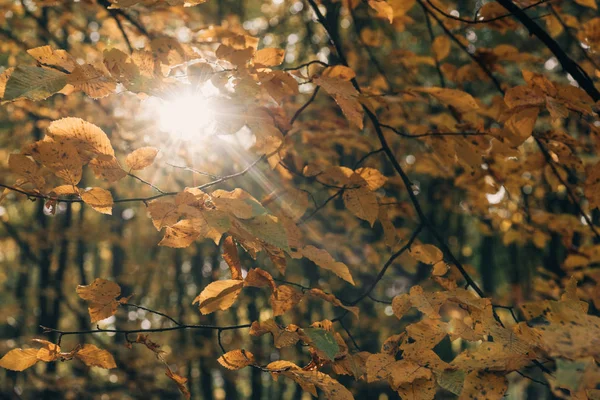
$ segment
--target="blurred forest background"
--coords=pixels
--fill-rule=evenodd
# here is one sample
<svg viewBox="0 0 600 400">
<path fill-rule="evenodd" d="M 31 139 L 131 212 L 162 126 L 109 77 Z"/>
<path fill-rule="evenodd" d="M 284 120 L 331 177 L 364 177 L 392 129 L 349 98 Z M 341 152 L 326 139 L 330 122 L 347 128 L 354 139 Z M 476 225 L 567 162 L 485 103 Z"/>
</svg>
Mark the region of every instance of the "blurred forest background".
<svg viewBox="0 0 600 400">
<path fill-rule="evenodd" d="M 219 247 L 209 240 L 198 240 L 185 249 L 156 246 L 163 234 L 152 228 L 144 202 L 115 203 L 111 215 L 101 214 L 81 203 L 58 203 L 52 214 L 43 200 L 6 190 L 0 204 L 0 355 L 35 338 L 57 341 L 57 333 L 42 331 L 41 326 L 69 330 L 90 330 L 87 304 L 76 295 L 75 288 L 101 278 L 117 281 L 129 302 L 143 307 L 121 307 L 116 315 L 100 322 L 99 328 L 144 329 L 173 326 L 168 319 L 143 309 L 157 310 L 187 324 L 234 325 L 270 318 L 269 293 L 256 287 L 244 291 L 231 309 L 202 316 L 191 302 L 210 282 L 230 276 Z M 578 273 L 581 297 L 591 303 L 590 313 L 597 315 L 600 297 L 593 267 L 599 256 L 580 249 L 597 243 L 582 220 L 581 208 L 599 225 L 600 212 L 589 209 L 578 174 L 561 169 L 558 178 L 541 157 L 531 161 L 526 172 L 501 163 L 485 166 L 493 182 L 487 186 L 460 164 L 456 173 L 437 169 L 423 153 L 422 140 L 399 141 L 394 133 L 390 133 L 399 160 L 410 176 L 425 214 L 494 304 L 512 306 L 528 301 L 560 297 L 567 277 Z M 419 125 L 444 126 L 451 117 L 445 106 L 403 102 L 403 89 L 414 87 L 444 86 L 462 89 L 488 105 L 502 99 L 495 85 L 505 89 L 522 84 L 522 70 L 534 70 L 562 83 L 570 83 L 554 55 L 511 16 L 486 24 L 463 23 L 443 15 L 424 0 L 389 0 L 394 15 L 391 23 L 363 2 L 326 0 L 319 6 L 344 48 L 348 62 L 371 93 L 390 93 L 392 105 L 383 112 L 393 126 L 401 125 L 409 132 L 423 133 Z M 215 28 L 240 30 L 260 39 L 260 47 L 285 48 L 284 69 L 315 60 L 335 65 L 340 59 L 308 2 L 301 0 L 213 0 L 189 7 L 152 0 L 126 8 L 110 8 L 109 0 L 54 1 L 50 0 L 4 0 L 0 2 L 0 70 L 33 62 L 25 50 L 45 45 L 66 50 L 80 62 L 102 62 L 102 51 L 116 47 L 125 52 L 147 46 L 152 37 L 169 36 L 193 47 L 210 46 Z M 118 92 L 95 100 L 81 93 L 54 96 L 41 102 L 22 100 L 0 106 L 0 183 L 8 185 L 15 181 L 7 159 L 29 142 L 42 139 L 50 122 L 67 116 L 78 117 L 102 127 L 120 155 L 149 144 L 161 150 L 155 164 L 136 175 L 168 191 L 211 181 L 183 165 L 221 177 L 241 170 L 254 160 L 244 136 L 177 139 L 156 119 L 159 114 L 151 99 Z M 118 369 L 89 368 L 78 362 L 40 364 L 24 372 L 0 370 L 0 397 L 10 399 L 179 399 L 177 387 L 164 375 L 164 366 L 145 346 L 126 347 L 126 336 L 109 332 L 64 336 L 61 346 L 68 349 L 79 343 L 93 343 L 114 355 Z M 285 182 L 311 192 L 310 221 L 300 226 L 305 235 L 349 266 L 356 281 L 368 284 L 389 255 L 379 222 L 372 226 L 347 212 L 335 188 L 319 186 L 301 176 L 262 164 L 248 174 L 222 183 L 220 189 L 242 188 L 262 200 Z M 217 364 L 220 351 L 215 330 L 174 330 L 150 335 L 173 370 L 186 378 L 193 399 L 302 399 L 311 397 L 291 380 L 273 380 L 268 372 L 253 368 L 230 372 Z M 343 338 L 374 354 L 385 339 L 417 319 L 416 313 L 400 321 L 393 316 L 391 299 L 430 277 L 431 267 L 403 253 L 361 306 L 360 319 L 344 318 Z M 342 114 L 329 97 L 320 93 L 292 129 L 304 147 L 305 160 L 352 166 L 377 147 L 369 136 L 351 136 Z M 518 2 L 557 43 L 593 77 L 600 57 L 589 48 L 600 44 L 600 23 L 590 26 L 598 10 L 577 1 Z M 250 337 L 244 329 L 218 332 L 225 349 L 247 348 L 260 360 L 290 359 L 303 366 L 311 361 L 303 346 L 275 350 L 270 336 Z M 326 288 L 344 302 L 363 292 L 334 279 L 308 259 L 290 260 L 284 280 L 301 286 Z M 599 127 L 574 116 L 563 119 L 560 127 L 574 137 L 584 163 L 595 160 Z M 413 230 L 406 217 L 415 215 L 402 186 L 386 188 L 387 211 L 399 238 L 407 239 Z M 509 375 L 508 399 L 554 398 L 550 388 L 515 373 Z M 286 314 L 285 322 L 318 321 L 337 314 L 332 304 L 317 300 L 306 301 Z M 341 375 L 336 378 L 354 392 L 356 399 L 399 397 L 387 384 L 366 384 Z M 109 188 L 114 198 L 149 197 L 154 189 L 129 175 Z M 481 1 L 433 2 L 452 17 L 480 18 Z M 435 349 L 443 360 L 450 360 L 465 344 L 445 338 Z M 254 260 L 245 253 L 240 255 L 244 270 L 271 264 L 264 254 Z M 303 84 L 288 110 L 303 106 L 315 87 Z M 394 169 L 375 156 L 366 161 L 394 181 Z M 574 267 L 565 267 L 565 260 L 576 253 L 587 259 Z M 419 234 L 419 243 L 436 243 L 434 235 L 426 229 Z M 85 173 L 79 187 L 95 186 L 93 173 Z M 543 380 L 543 372 L 533 368 L 526 373 L 535 380 Z M 510 309 L 497 309 L 502 319 L 510 320 Z M 454 398 L 449 391 L 439 390 L 437 398 Z M 535 146 L 532 137 L 522 146 Z"/>
</svg>

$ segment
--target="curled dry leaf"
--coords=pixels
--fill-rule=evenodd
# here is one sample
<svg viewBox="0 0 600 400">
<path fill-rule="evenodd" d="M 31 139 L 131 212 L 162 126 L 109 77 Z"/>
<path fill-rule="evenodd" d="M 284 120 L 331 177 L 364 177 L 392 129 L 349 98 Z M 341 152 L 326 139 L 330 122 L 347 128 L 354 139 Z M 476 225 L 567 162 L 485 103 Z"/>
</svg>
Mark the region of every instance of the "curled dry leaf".
<svg viewBox="0 0 600 400">
<path fill-rule="evenodd" d="M 223 366 L 228 369 L 233 370 L 237 370 L 247 366 L 255 364 L 254 356 L 251 352 L 241 349 L 237 350 L 230 351 L 226 353 L 219 357 L 217 361 Z"/>
<path fill-rule="evenodd" d="M 167 366 L 167 371 L 166 369 L 165 375 L 175 382 L 179 390 L 183 395 L 185 398 L 189 400 L 191 398 L 191 394 L 186 386 L 188 379 L 179 375 L 175 373 Z"/>
<path fill-rule="evenodd" d="M 223 259 L 225 260 L 229 267 L 232 275 L 232 279 L 237 280 L 242 279 L 241 267 L 241 263 L 239 257 L 237 246 L 234 240 L 231 236 L 227 236 L 223 243 Z"/>
</svg>

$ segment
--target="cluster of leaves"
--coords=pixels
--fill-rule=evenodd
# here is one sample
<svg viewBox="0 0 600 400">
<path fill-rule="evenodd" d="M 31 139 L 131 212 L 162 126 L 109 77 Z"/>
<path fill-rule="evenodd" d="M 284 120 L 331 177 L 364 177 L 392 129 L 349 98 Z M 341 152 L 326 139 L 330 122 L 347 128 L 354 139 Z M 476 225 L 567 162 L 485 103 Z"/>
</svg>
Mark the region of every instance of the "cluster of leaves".
<svg viewBox="0 0 600 400">
<path fill-rule="evenodd" d="M 11 349 L 0 361 L 5 369 L 22 371 L 38 363 L 78 359 L 88 366 L 116 368 L 112 354 L 93 345 L 79 345 L 69 352 L 61 352 L 61 339 L 68 335 L 108 332 L 125 335 L 128 348 L 141 343 L 155 355 L 184 396 L 190 397 L 186 378 L 171 369 L 160 346 L 143 333 L 193 329 L 217 330 L 221 365 L 230 371 L 248 367 L 292 380 L 309 393 L 333 399 L 354 399 L 352 388 L 339 382 L 344 375 L 367 384 L 383 381 L 404 399 L 432 399 L 440 389 L 463 398 L 501 399 L 509 388 L 508 374 L 534 368 L 556 396 L 586 399 L 599 397 L 600 279 L 597 270 L 600 252 L 597 218 L 590 215 L 600 205 L 599 118 L 600 95 L 591 76 L 599 77 L 597 50 L 600 46 L 600 17 L 587 18 L 597 4 L 590 0 L 577 0 L 575 5 L 508 1 L 489 2 L 476 11 L 476 20 L 461 18 L 457 5 L 438 0 L 369 0 L 366 5 L 307 2 L 334 54 L 326 62 L 314 59 L 298 66 L 281 68 L 288 58 L 284 48 L 259 48 L 262 41 L 233 20 L 195 32 L 192 40 L 182 41 L 163 32 L 149 33 L 128 12 L 133 10 L 170 12 L 205 1 L 116 1 L 106 2 L 106 12 L 115 19 L 131 52 L 102 46 L 84 61 L 69 49 L 46 45 L 26 50 L 32 60 L 9 67 L 0 75 L 0 95 L 6 107 L 36 116 L 36 141 L 29 140 L 9 155 L 2 201 L 19 194 L 42 201 L 47 214 L 57 214 L 60 204 L 82 204 L 109 216 L 120 203 L 138 203 L 148 216 L 145 222 L 164 234 L 158 245 L 183 250 L 206 240 L 216 244 L 231 276 L 205 285 L 193 301 L 202 316 L 233 308 L 244 293 L 265 292 L 269 299 L 258 320 L 231 326 L 187 324 L 169 317 L 170 328 L 65 330 L 45 326 L 46 332 L 58 335 L 57 343 L 36 339 L 42 348 Z M 159 175 L 168 165 L 162 140 L 127 140 L 127 130 L 111 119 L 68 117 L 45 110 L 38 119 L 35 102 L 108 104 L 119 95 L 134 101 L 154 97 L 169 101 L 174 94 L 194 92 L 209 84 L 218 94 L 213 97 L 215 135 L 202 139 L 208 148 L 213 137 L 251 132 L 250 163 L 229 174 L 202 172 L 195 167 L 194 150 L 180 149 L 182 159 L 194 165 L 183 167 L 211 181 L 188 186 L 175 179 L 163 179 L 169 190 L 159 189 L 148 170 Z M 482 235 L 498 235 L 504 245 L 532 246 L 540 250 L 563 243 L 567 255 L 558 269 L 537 275 L 532 295 L 504 299 L 515 305 L 499 307 L 480 286 L 476 269 L 463 263 L 430 214 L 437 209 L 461 207 Z M 342 319 L 351 313 L 354 326 L 360 327 L 363 300 L 370 299 L 392 264 L 425 271 L 404 294 L 391 291 L 389 308 L 398 321 L 377 352 L 362 351 Z M 131 306 L 117 283 L 98 277 L 91 284 L 79 286 L 75 292 L 87 303 L 92 325 L 115 315 L 121 306 Z M 279 352 L 296 347 L 311 360 L 305 365 L 291 359 L 267 362 L 244 348 L 226 351 L 219 336 L 224 331 L 249 328 L 249 337 L 266 337 Z M 517 31 L 522 24 L 547 46 L 534 54 L 505 43 L 489 48 L 472 46 L 477 35 L 502 35 Z M 404 34 L 412 28 L 431 38 L 428 54 L 395 45 L 389 36 Z M 340 7 L 351 17 L 358 42 L 368 56 L 366 63 L 356 49 L 350 51 L 335 19 Z M 300 262 L 326 271 L 309 286 L 286 280 Z M 257 172 L 277 183 L 222 189 L 213 188 Z M 408 176 L 450 184 L 451 195 L 438 195 L 426 206 L 423 194 L 434 192 Z M 554 39 L 562 35 L 585 44 L 579 64 Z M 340 316 L 299 317 L 310 301 L 341 312 Z M 551 53 L 570 76 L 566 77 L 535 67 Z M 120 23 L 123 16 L 141 32 L 142 44 L 135 49 Z M 567 198 L 575 211 L 551 210 L 545 203 L 559 194 Z M 549 9 L 542 27 L 525 12 L 537 7 Z M 459 343 L 452 358 L 443 358 L 438 347 L 445 342 Z M 304 117 L 320 91 L 329 95 L 311 117 Z M 378 63 L 375 49 L 385 50 L 392 68 L 388 72 Z M 143 186 L 132 189 L 124 180 L 128 176 Z M 461 29 L 463 23 L 474 26 L 467 36 Z M 341 286 L 355 299 L 336 293 Z M 417 240 L 423 232 L 430 244 Z M 136 192 L 135 198 L 116 194 Z M 329 212 L 322 221 L 314 217 Z"/>
</svg>

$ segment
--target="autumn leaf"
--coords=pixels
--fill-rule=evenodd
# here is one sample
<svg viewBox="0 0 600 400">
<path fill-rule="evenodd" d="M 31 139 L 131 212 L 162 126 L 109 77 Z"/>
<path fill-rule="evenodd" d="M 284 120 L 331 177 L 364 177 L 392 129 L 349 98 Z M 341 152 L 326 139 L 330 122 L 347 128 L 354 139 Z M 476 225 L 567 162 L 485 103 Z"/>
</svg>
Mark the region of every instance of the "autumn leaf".
<svg viewBox="0 0 600 400">
<path fill-rule="evenodd" d="M 332 256 L 325 250 L 317 248 L 311 245 L 302 248 L 302 255 L 312 261 L 320 267 L 331 271 L 344 280 L 353 285 L 355 284 L 348 268 L 345 264 L 334 260 Z"/>
<path fill-rule="evenodd" d="M 157 155 L 159 150 L 153 147 L 143 147 L 137 149 L 131 153 L 127 155 L 127 156 L 125 161 L 130 170 L 141 170 L 151 165 L 154 161 Z"/>
<path fill-rule="evenodd" d="M 175 382 L 179 390 L 183 395 L 185 398 L 189 400 L 191 398 L 191 394 L 188 389 L 186 385 L 188 379 L 179 375 L 175 373 L 167 366 L 167 371 L 166 369 L 165 375 Z"/>
<path fill-rule="evenodd" d="M 108 369 L 117 368 L 115 361 L 113 357 L 108 351 L 100 349 L 94 345 L 90 344 L 86 344 L 74 354 L 75 356 L 88 366 L 92 367 L 93 366 Z"/>
<path fill-rule="evenodd" d="M 283 49 L 273 48 L 265 48 L 257 51 L 254 55 L 252 60 L 255 66 L 258 68 L 272 67 L 280 65 L 284 60 L 284 55 L 285 53 Z"/>
<path fill-rule="evenodd" d="M 95 187 L 80 193 L 81 198 L 84 202 L 100 213 L 105 214 L 112 215 L 112 208 L 114 204 L 112 194 L 108 191 L 101 188 Z"/>
<path fill-rule="evenodd" d="M 359 218 L 368 221 L 372 227 L 378 216 L 379 210 L 379 206 L 376 195 L 370 191 L 364 188 L 359 188 L 357 189 L 348 189 L 343 192 L 343 197 L 344 203 L 348 209 L 350 211 Z"/>
<path fill-rule="evenodd" d="M 82 91 L 92 98 L 97 99 L 108 96 L 110 94 L 114 93 L 116 89 L 116 82 L 109 76 L 108 76 L 90 64 L 84 64 L 82 65 L 77 65 L 68 76 L 67 81 L 70 84 L 76 89 Z"/>
<path fill-rule="evenodd" d="M 473 371 L 466 376 L 464 383 L 463 389 L 460 395 L 459 399 L 475 399 L 498 400 L 503 398 L 508 388 L 508 383 L 505 375 L 496 373 L 477 371 Z"/>
<path fill-rule="evenodd" d="M 237 246 L 234 240 L 230 235 L 223 241 L 223 259 L 225 260 L 229 267 L 232 275 L 232 279 L 237 280 L 242 279 L 241 264 L 239 257 Z"/>
<path fill-rule="evenodd" d="M 5 101 L 13 101 L 22 98 L 24 98 L 36 101 L 43 100 L 51 96 L 62 89 L 67 83 L 67 74 L 56 70 L 39 67 L 27 66 L 18 66 L 12 72 L 6 84 L 3 99 Z"/>
<path fill-rule="evenodd" d="M 184 248 L 189 246 L 200 236 L 201 232 L 196 230 L 194 222 L 191 220 L 182 220 L 166 228 L 164 237 L 158 244 L 159 246 L 163 246 L 175 248 Z"/>
<path fill-rule="evenodd" d="M 266 271 L 259 268 L 254 268 L 249 270 L 244 280 L 244 287 L 268 287 L 272 290 L 276 290 L 276 285 L 274 281 L 272 276 Z"/>
<path fill-rule="evenodd" d="M 54 49 L 48 45 L 27 49 L 27 53 L 37 61 L 41 65 L 60 67 L 68 72 L 72 72 L 78 65 L 76 61 L 67 51 L 60 49 Z"/>
<path fill-rule="evenodd" d="M 36 364 L 39 360 L 37 357 L 38 349 L 22 349 L 18 348 L 10 351 L 3 356 L 0 360 L 0 367 L 11 370 L 16 371 L 22 371 Z"/>
<path fill-rule="evenodd" d="M 440 61 L 446 58 L 450 53 L 451 47 L 451 43 L 450 39 L 446 36 L 437 36 L 433 42 L 432 46 L 432 50 L 434 53 L 437 60 Z"/>
<path fill-rule="evenodd" d="M 300 302 L 303 297 L 303 294 L 299 292 L 292 287 L 287 285 L 279 285 L 272 293 L 270 297 L 270 301 L 274 316 L 278 316 L 282 315 L 293 307 Z"/>
<path fill-rule="evenodd" d="M 218 310 L 225 310 L 231 307 L 241 292 L 244 282 L 239 280 L 221 280 L 210 283 L 194 300 L 193 304 L 199 303 L 198 304 L 201 314 L 208 314 Z"/>
<path fill-rule="evenodd" d="M 369 0 L 368 2 L 369 6 L 375 10 L 379 16 L 389 20 L 391 24 L 393 21 L 394 15 L 394 11 L 391 5 L 386 2 L 388 1 L 382 0 Z"/>
<path fill-rule="evenodd" d="M 409 253 L 414 259 L 425 264 L 433 265 L 442 260 L 443 256 L 443 252 L 435 246 L 428 244 L 415 244 L 411 246 Z"/>
<path fill-rule="evenodd" d="M 219 357 L 217 361 L 224 367 L 231 370 L 237 370 L 247 366 L 255 364 L 254 356 L 251 352 L 241 349 L 243 350 L 236 350 L 230 351 L 226 353 Z"/>
<path fill-rule="evenodd" d="M 318 328 L 305 328 L 304 331 L 310 339 L 312 343 L 317 349 L 321 351 L 326 355 L 329 360 L 333 360 L 340 349 L 333 335 L 329 332 L 325 330 Z"/>
<path fill-rule="evenodd" d="M 114 156 L 114 150 L 108 137 L 102 129 L 95 125 L 79 118 L 69 117 L 53 121 L 48 127 L 48 135 L 56 141 L 60 143 L 64 143 L 72 145 L 80 151 L 89 151 L 98 155 L 102 161 L 110 161 Z"/>
<path fill-rule="evenodd" d="M 77 185 L 81 179 L 83 162 L 79 156 L 76 148 L 72 145 L 68 143 L 61 143 L 49 141 L 40 141 L 35 143 L 31 153 L 32 157 L 50 170 L 58 177 L 62 179 L 67 183 L 71 185 Z"/>
<path fill-rule="evenodd" d="M 448 106 L 452 106 L 462 113 L 473 111 L 479 109 L 479 106 L 475 99 L 468 93 L 455 89 L 451 89 L 435 87 L 427 88 L 416 89 L 419 91 L 427 93 Z"/>
<path fill-rule="evenodd" d="M 114 282 L 99 278 L 97 278 L 89 285 L 78 285 L 76 291 L 80 298 L 89 302 L 88 309 L 92 323 L 105 319 L 115 314 L 120 303 L 116 298 L 120 296 L 121 292 L 120 286 Z"/>
</svg>

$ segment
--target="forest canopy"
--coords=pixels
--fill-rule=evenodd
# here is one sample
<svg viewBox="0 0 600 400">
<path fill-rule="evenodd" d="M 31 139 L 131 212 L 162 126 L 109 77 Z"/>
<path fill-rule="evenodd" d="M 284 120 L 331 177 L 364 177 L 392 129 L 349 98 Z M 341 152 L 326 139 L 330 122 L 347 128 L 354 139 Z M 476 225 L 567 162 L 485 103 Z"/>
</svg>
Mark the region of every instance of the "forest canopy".
<svg viewBox="0 0 600 400">
<path fill-rule="evenodd" d="M 596 0 L 375 0 L 353 1 L 329 0 L 18 0 L 0 2 L 0 397 L 14 399 L 309 399 L 458 399 L 547 398 L 600 399 L 600 16 Z"/>
</svg>

